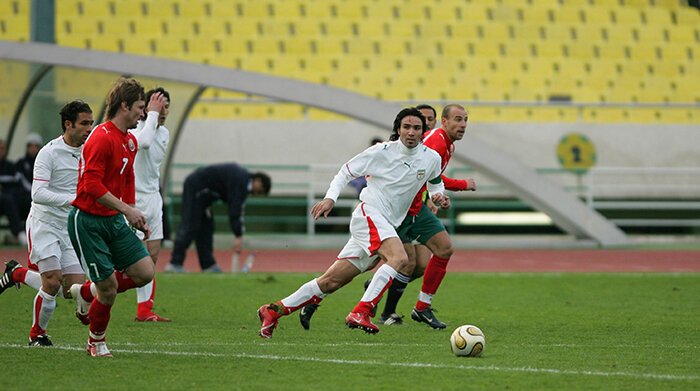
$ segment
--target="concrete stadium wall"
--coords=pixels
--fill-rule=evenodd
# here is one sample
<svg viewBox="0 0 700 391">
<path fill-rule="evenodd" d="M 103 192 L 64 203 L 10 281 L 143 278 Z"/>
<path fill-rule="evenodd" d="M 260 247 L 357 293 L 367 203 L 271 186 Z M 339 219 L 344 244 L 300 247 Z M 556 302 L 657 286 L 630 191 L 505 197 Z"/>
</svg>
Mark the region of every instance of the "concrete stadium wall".
<svg viewBox="0 0 700 391">
<path fill-rule="evenodd" d="M 366 147 L 373 137 L 387 138 L 389 130 L 354 121 L 338 122 L 298 121 L 286 122 L 191 120 L 186 123 L 175 157 L 175 163 L 211 163 L 225 161 L 235 161 L 246 164 L 309 164 L 313 163 L 339 165 Z M 570 132 L 582 133 L 592 141 L 597 151 L 597 167 L 700 167 L 700 127 L 677 125 L 655 126 L 628 124 L 607 125 L 592 124 L 481 124 L 474 122 L 468 126 L 467 131 L 486 143 L 499 148 L 530 167 L 539 168 L 560 168 L 557 158 L 556 148 L 562 136 Z"/>
</svg>

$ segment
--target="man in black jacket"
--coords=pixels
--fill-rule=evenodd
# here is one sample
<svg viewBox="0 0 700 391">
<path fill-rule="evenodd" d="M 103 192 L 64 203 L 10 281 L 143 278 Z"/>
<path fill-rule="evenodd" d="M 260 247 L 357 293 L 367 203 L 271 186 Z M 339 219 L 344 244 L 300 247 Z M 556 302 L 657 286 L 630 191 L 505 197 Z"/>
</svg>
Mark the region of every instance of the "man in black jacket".
<svg viewBox="0 0 700 391">
<path fill-rule="evenodd" d="M 243 206 L 248 194 L 259 195 L 267 195 L 271 187 L 271 181 L 268 175 L 262 172 L 250 173 L 242 167 L 235 163 L 222 163 L 199 168 L 186 177 L 183 188 L 181 221 L 176 237 L 170 263 L 165 270 L 171 272 L 184 272 L 183 264 L 187 249 L 194 239 L 202 271 L 217 272 L 221 271 L 213 255 L 213 243 L 214 221 L 210 206 L 219 199 L 228 204 L 229 222 L 235 237 L 233 248 L 234 252 L 240 252 L 242 247 L 242 237 L 244 229 L 242 219 Z"/>
</svg>

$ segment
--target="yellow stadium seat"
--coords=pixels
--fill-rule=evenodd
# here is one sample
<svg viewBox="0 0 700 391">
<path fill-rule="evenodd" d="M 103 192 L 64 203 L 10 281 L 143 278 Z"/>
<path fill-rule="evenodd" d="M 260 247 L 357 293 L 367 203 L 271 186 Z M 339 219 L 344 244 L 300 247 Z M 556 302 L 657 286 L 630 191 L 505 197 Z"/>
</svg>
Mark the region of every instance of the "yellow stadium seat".
<svg viewBox="0 0 700 391">
<path fill-rule="evenodd" d="M 223 18 L 236 18 L 240 19 L 240 16 L 238 12 L 237 4 L 230 1 L 224 1 L 218 0 L 211 3 L 211 11 L 213 16 Z"/>
<path fill-rule="evenodd" d="M 668 29 L 669 42 L 673 42 L 692 43 L 697 42 L 695 37 L 697 33 L 696 26 L 684 25 L 677 25 L 675 26 L 669 26 Z"/>
<path fill-rule="evenodd" d="M 667 78 L 674 77 L 680 74 L 680 66 L 678 62 L 666 61 L 658 61 L 651 64 L 653 74 L 658 77 L 662 77 Z"/>
<path fill-rule="evenodd" d="M 243 17 L 264 20 L 273 16 L 274 9 L 272 8 L 271 4 L 265 1 L 251 1 L 249 2 L 241 3 L 243 10 Z"/>
<path fill-rule="evenodd" d="M 167 22 L 165 27 L 167 30 L 167 34 L 172 37 L 178 37 L 185 38 L 195 34 L 193 23 L 188 20 L 186 21 L 174 19 Z"/>
<path fill-rule="evenodd" d="M 612 21 L 612 15 L 609 8 L 605 7 L 588 7 L 582 9 L 584 19 L 586 23 L 593 23 L 601 25 L 609 25 Z"/>
<path fill-rule="evenodd" d="M 136 32 L 136 35 L 141 37 L 148 38 L 153 38 L 161 36 L 163 33 L 163 25 L 161 20 L 153 20 L 150 18 L 136 18 L 134 20 Z"/>
<path fill-rule="evenodd" d="M 90 49 L 95 50 L 116 52 L 120 51 L 120 47 L 123 45 L 119 39 L 110 36 L 97 37 L 90 40 Z"/>
<path fill-rule="evenodd" d="M 604 27 L 604 35 L 607 42 L 626 43 L 631 42 L 634 38 L 633 29 L 626 25 L 611 24 Z"/>
<path fill-rule="evenodd" d="M 254 40 L 251 40 L 252 46 L 252 53 L 257 54 L 269 55 L 273 55 L 277 54 L 281 52 L 280 42 L 277 38 L 267 37 L 259 37 Z"/>
<path fill-rule="evenodd" d="M 446 23 L 444 24 L 445 34 L 444 38 L 450 40 L 455 38 L 452 37 L 458 37 L 461 39 L 468 40 L 472 41 L 482 39 L 480 40 L 486 39 L 495 38 L 497 37 L 492 35 L 483 37 L 480 35 L 481 27 L 483 25 L 474 24 L 470 23 L 465 25 L 466 24 L 459 22 Z"/>
<path fill-rule="evenodd" d="M 589 87 L 584 81 L 584 86 L 575 90 L 572 95 L 574 101 L 578 103 L 597 103 L 602 101 L 601 94 L 602 96 L 600 89 Z"/>
<path fill-rule="evenodd" d="M 522 9 L 523 21 L 525 25 L 550 25 L 554 15 L 556 11 L 546 6 L 541 6 L 527 6 Z"/>
<path fill-rule="evenodd" d="M 414 21 L 395 21 L 388 25 L 388 35 L 395 37 L 410 38 L 418 36 L 417 32 L 419 28 L 417 26 L 418 24 Z"/>
<path fill-rule="evenodd" d="M 632 77 L 641 78 L 646 77 L 650 75 L 650 66 L 648 62 L 634 61 L 624 61 L 621 65 L 621 73 L 626 77 Z"/>
<path fill-rule="evenodd" d="M 323 55 L 331 55 L 335 56 L 340 55 L 344 53 L 343 46 L 343 41 L 339 39 L 332 37 L 325 37 L 323 38 L 314 40 L 313 42 L 316 54 Z"/>
<path fill-rule="evenodd" d="M 533 42 L 538 41 L 542 39 L 545 32 L 544 27 L 535 27 L 530 25 L 524 24 L 514 26 L 514 34 L 517 39 L 510 42 Z"/>
<path fill-rule="evenodd" d="M 274 11 L 275 18 L 285 18 L 291 20 L 303 20 L 301 11 L 302 9 L 301 5 L 296 1 L 277 1 L 272 3 Z"/>
<path fill-rule="evenodd" d="M 108 6 L 108 2 L 96 1 L 89 1 L 85 0 L 77 3 L 78 7 L 78 13 L 81 15 L 92 18 L 107 18 L 113 16 L 110 11 L 110 7 Z M 80 12 L 82 9 L 82 13 Z"/>
<path fill-rule="evenodd" d="M 653 7 L 649 8 L 644 8 L 643 13 L 644 19 L 647 25 L 667 26 L 673 23 L 670 11 L 667 9 L 660 7 Z"/>
<path fill-rule="evenodd" d="M 661 46 L 660 50 L 662 51 L 664 60 L 673 61 L 689 61 L 693 59 L 694 55 L 697 55 L 697 53 L 693 54 L 692 49 L 695 45 L 690 44 L 687 46 L 683 43 L 669 43 Z"/>
<path fill-rule="evenodd" d="M 489 7 L 491 16 L 493 21 L 497 23 L 504 23 L 508 24 L 518 22 L 518 8 L 510 3 L 506 2 L 493 6 Z"/>
<path fill-rule="evenodd" d="M 573 30 L 575 33 L 577 42 L 584 44 L 589 43 L 603 42 L 604 40 L 603 27 L 598 24 L 592 24 L 586 23 L 572 26 Z"/>
<path fill-rule="evenodd" d="M 617 60 L 626 59 L 628 56 L 628 50 L 627 46 L 623 44 L 613 43 L 609 43 L 605 44 L 601 44 L 597 45 L 597 49 L 598 57 L 602 59 L 608 59 Z"/>
<path fill-rule="evenodd" d="M 312 48 L 312 41 L 311 39 L 299 37 L 300 38 L 289 38 L 283 41 L 283 45 L 285 50 L 285 53 L 299 55 L 309 55 L 313 53 Z"/>
<path fill-rule="evenodd" d="M 264 35 L 270 37 L 280 37 L 282 38 L 291 36 L 291 23 L 286 21 L 274 20 L 270 19 L 260 22 L 259 26 L 260 26 Z"/>
<path fill-rule="evenodd" d="M 455 12 L 458 17 L 456 17 L 456 20 L 461 20 L 468 21 L 476 23 L 481 23 L 489 21 L 488 6 L 486 2 L 472 2 L 468 3 L 464 2 L 456 2 Z"/>
<path fill-rule="evenodd" d="M 546 58 L 559 58 L 564 56 L 563 45 L 556 41 L 552 42 L 548 41 L 544 41 L 535 45 L 535 50 L 536 56 Z"/>
<path fill-rule="evenodd" d="M 425 23 L 420 25 L 419 26 L 419 38 L 426 37 L 424 38 L 429 38 L 444 39 L 447 35 L 447 29 L 445 25 L 441 23 Z"/>
<path fill-rule="evenodd" d="M 386 32 L 385 28 L 385 24 L 378 21 L 370 18 L 371 19 L 361 20 L 357 21 L 357 24 L 359 32 L 359 36 L 366 38 L 379 38 L 384 36 Z"/>
<path fill-rule="evenodd" d="M 556 9 L 555 8 L 554 17 L 555 22 L 559 23 L 563 23 L 575 26 L 583 22 L 582 13 L 582 9 L 574 5 L 567 4 L 563 5 Z"/>
<path fill-rule="evenodd" d="M 630 46 L 630 58 L 635 61 L 652 62 L 660 60 L 659 55 L 656 45 L 652 44 L 642 43 L 638 43 L 638 44 Z"/>
<path fill-rule="evenodd" d="M 482 24 L 478 25 L 479 34 L 482 38 L 490 40 L 496 40 L 501 41 L 505 40 L 510 39 L 509 29 L 509 25 L 501 23 L 491 23 L 489 24 Z"/>
<path fill-rule="evenodd" d="M 642 23 L 642 18 L 640 10 L 636 8 L 632 7 L 618 7 L 614 9 L 613 14 L 615 23 L 619 24 L 632 25 L 638 25 Z"/>
<path fill-rule="evenodd" d="M 556 41 L 564 43 L 571 43 L 574 38 L 575 34 L 574 29 L 570 26 L 562 24 L 550 24 L 545 27 L 544 32 L 547 40 Z"/>
<path fill-rule="evenodd" d="M 149 55 L 153 53 L 153 48 L 150 41 L 138 36 L 132 36 L 124 40 L 124 52 L 132 54 L 145 55 Z"/>
<path fill-rule="evenodd" d="M 426 10 L 426 6 L 416 4 L 412 6 L 408 6 L 398 7 L 398 18 L 396 19 L 403 20 L 420 21 L 426 19 L 429 13 Z"/>
<path fill-rule="evenodd" d="M 232 30 L 232 36 L 242 38 L 249 37 L 255 37 L 262 34 L 262 27 L 259 21 L 251 19 L 246 19 L 238 18 L 233 21 L 231 26 Z"/>
<path fill-rule="evenodd" d="M 647 24 L 634 29 L 634 34 L 638 42 L 643 43 L 647 43 L 662 44 L 666 40 L 665 36 L 666 26 L 662 26 L 652 25 Z"/>
<path fill-rule="evenodd" d="M 428 12 L 430 16 L 430 21 L 427 23 L 434 24 L 439 24 L 445 21 L 456 21 L 458 14 L 456 4 L 442 4 L 435 2 L 427 2 L 425 3 L 428 8 Z"/>
<path fill-rule="evenodd" d="M 309 20 L 324 19 L 329 19 L 333 17 L 331 10 L 331 2 L 319 1 L 321 2 L 303 2 L 302 4 L 306 16 Z"/>
<path fill-rule="evenodd" d="M 532 44 L 518 40 L 512 40 L 506 42 L 504 47 L 505 47 L 506 56 L 512 60 L 521 59 L 526 59 L 530 58 L 533 54 Z"/>
<path fill-rule="evenodd" d="M 208 17 L 207 10 L 203 2 L 197 1 L 193 1 L 183 0 L 178 2 L 180 15 L 188 18 L 195 18 Z"/>
<path fill-rule="evenodd" d="M 321 23 L 316 21 L 306 21 L 298 20 L 292 22 L 293 30 L 295 31 L 295 35 L 312 38 L 317 38 L 321 36 Z"/>
<path fill-rule="evenodd" d="M 328 19 L 323 23 L 322 27 L 322 31 L 325 31 L 325 34 L 328 35 L 339 38 L 348 38 L 354 36 L 353 24 L 351 21 L 343 19 Z"/>
<path fill-rule="evenodd" d="M 181 40 L 173 37 L 162 37 L 160 38 L 154 39 L 155 45 L 155 52 L 159 55 L 167 57 L 174 57 L 176 58 L 182 56 L 184 52 L 183 44 Z"/>
<path fill-rule="evenodd" d="M 627 122 L 629 115 L 624 108 L 613 107 L 598 107 L 594 108 L 584 108 L 582 118 L 585 123 L 620 123 Z"/>
<path fill-rule="evenodd" d="M 574 59 L 581 60 L 591 60 L 595 55 L 595 45 L 590 43 L 584 42 L 578 42 L 567 45 L 569 57 Z"/>
<path fill-rule="evenodd" d="M 691 7 L 683 7 L 674 11 L 675 18 L 679 24 L 697 27 L 700 23 L 700 12 L 697 8 Z"/>
</svg>

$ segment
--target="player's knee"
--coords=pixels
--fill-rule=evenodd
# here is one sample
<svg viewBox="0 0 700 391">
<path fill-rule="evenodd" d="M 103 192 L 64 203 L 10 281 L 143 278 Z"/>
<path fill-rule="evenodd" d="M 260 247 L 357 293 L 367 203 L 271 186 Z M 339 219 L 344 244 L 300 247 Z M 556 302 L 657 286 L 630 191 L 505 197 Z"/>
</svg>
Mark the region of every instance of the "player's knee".
<svg viewBox="0 0 700 391">
<path fill-rule="evenodd" d="M 62 285 L 60 276 L 56 275 L 53 275 L 49 277 L 42 279 L 42 289 L 44 292 L 55 296 L 60 290 Z"/>
<path fill-rule="evenodd" d="M 438 248 L 434 253 L 437 257 L 445 259 L 449 259 L 453 254 L 454 250 L 453 250 L 452 246 L 445 246 L 447 247 Z"/>
<path fill-rule="evenodd" d="M 317 279 L 317 283 L 320 289 L 323 293 L 328 294 L 332 293 L 339 289 L 345 285 L 341 280 L 335 278 L 329 277 L 323 277 L 323 276 Z"/>
<path fill-rule="evenodd" d="M 405 270 L 409 268 L 413 268 L 414 265 L 411 265 L 409 259 L 407 255 L 403 254 L 395 257 L 389 262 L 386 262 L 391 266 L 396 270 L 399 271 Z"/>
</svg>

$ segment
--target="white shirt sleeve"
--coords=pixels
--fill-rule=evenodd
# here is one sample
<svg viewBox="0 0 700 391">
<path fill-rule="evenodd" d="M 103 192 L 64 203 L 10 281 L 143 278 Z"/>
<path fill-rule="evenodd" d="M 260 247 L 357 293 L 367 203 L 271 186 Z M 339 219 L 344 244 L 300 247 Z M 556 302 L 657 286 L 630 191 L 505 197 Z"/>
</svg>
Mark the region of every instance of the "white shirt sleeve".
<svg viewBox="0 0 700 391">
<path fill-rule="evenodd" d="M 63 194 L 54 192 L 49 189 L 50 182 L 53 169 L 53 160 L 51 155 L 47 153 L 43 154 L 39 153 L 36 159 L 33 174 L 33 180 L 31 190 L 32 201 L 36 203 L 44 205 L 61 207 L 70 205 L 75 196 L 70 194 Z"/>
<path fill-rule="evenodd" d="M 341 192 L 350 181 L 356 178 L 361 177 L 366 175 L 369 166 L 374 154 L 372 153 L 378 149 L 371 147 L 354 157 L 349 161 L 343 165 L 332 181 L 324 198 L 332 199 L 335 203 Z"/>
<path fill-rule="evenodd" d="M 445 189 L 444 184 L 441 178 L 441 171 L 438 166 L 438 169 L 431 173 L 432 178 L 426 183 L 429 196 L 431 199 L 433 195 L 439 193 L 444 194 Z M 431 181 L 435 182 L 437 183 L 431 183 Z"/>
<path fill-rule="evenodd" d="M 149 149 L 155 137 L 158 124 L 159 112 L 155 111 L 149 111 L 143 125 L 141 128 L 137 128 L 132 132 L 137 139 L 139 149 Z"/>
</svg>

